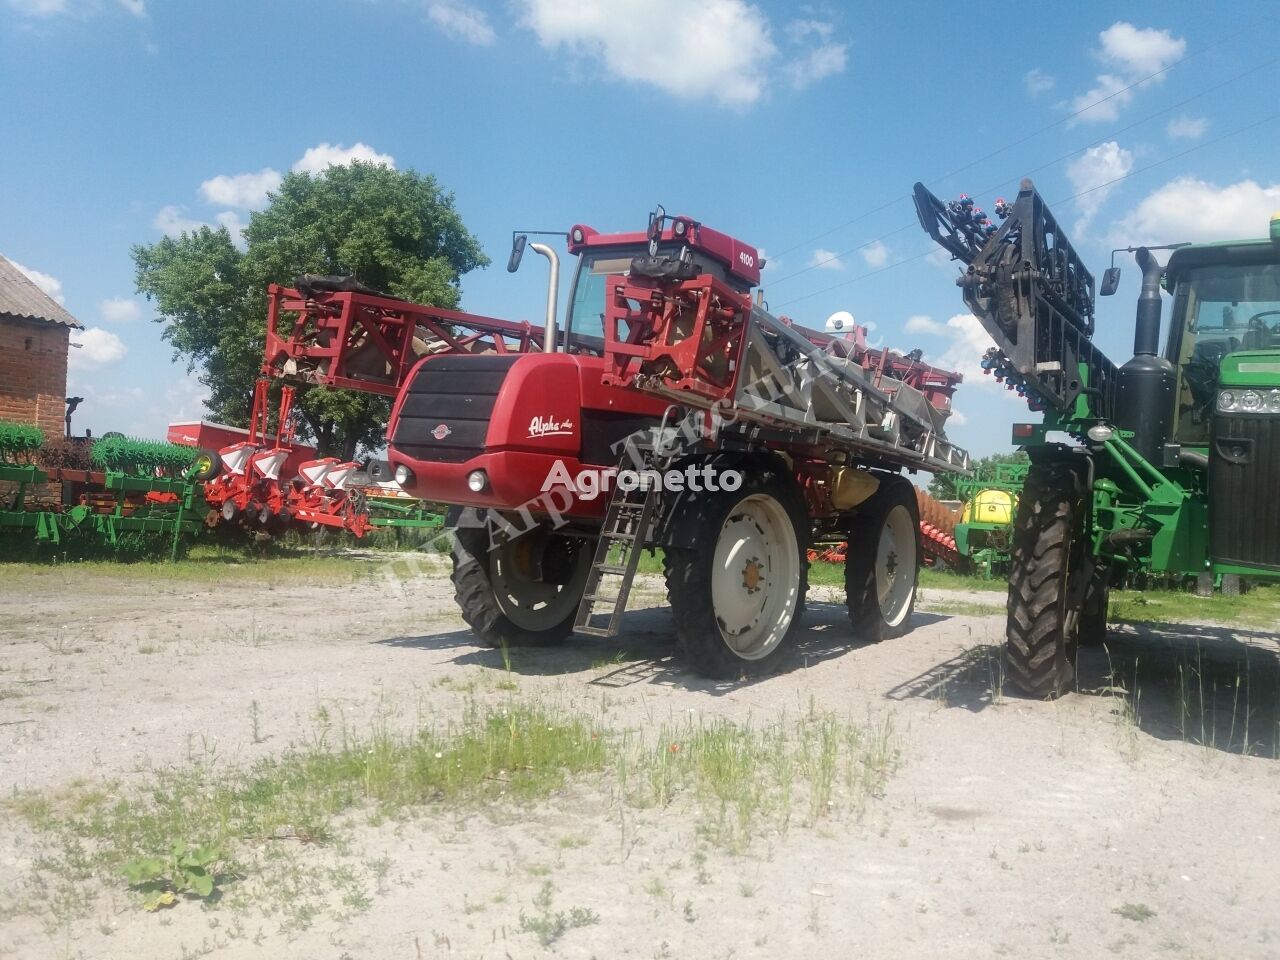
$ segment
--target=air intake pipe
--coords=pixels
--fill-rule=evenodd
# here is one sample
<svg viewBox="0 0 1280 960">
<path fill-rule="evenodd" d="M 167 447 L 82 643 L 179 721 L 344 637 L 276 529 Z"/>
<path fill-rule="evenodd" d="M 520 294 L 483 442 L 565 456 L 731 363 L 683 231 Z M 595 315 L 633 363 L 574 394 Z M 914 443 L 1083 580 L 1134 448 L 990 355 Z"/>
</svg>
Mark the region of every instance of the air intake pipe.
<svg viewBox="0 0 1280 960">
<path fill-rule="evenodd" d="M 1134 341 L 1134 357 L 1120 368 L 1118 380 L 1117 425 L 1134 433 L 1133 446 L 1149 463 L 1160 464 L 1162 448 L 1170 436 L 1174 409 L 1176 380 L 1172 364 L 1158 354 L 1162 307 L 1160 283 L 1163 267 L 1149 250 L 1144 247 L 1135 251 L 1135 258 L 1144 276 L 1136 310 Z"/>
</svg>

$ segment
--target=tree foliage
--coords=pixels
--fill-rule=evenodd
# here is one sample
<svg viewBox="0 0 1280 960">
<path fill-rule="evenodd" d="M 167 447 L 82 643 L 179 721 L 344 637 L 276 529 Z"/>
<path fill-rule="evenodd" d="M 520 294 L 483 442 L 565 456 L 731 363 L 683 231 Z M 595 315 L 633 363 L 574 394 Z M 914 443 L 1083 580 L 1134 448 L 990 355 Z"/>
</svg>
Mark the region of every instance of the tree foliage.
<svg viewBox="0 0 1280 960">
<path fill-rule="evenodd" d="M 1031 462 L 1028 454 L 1023 450 L 1016 450 L 1008 453 L 994 454 L 971 462 L 971 469 L 977 478 L 994 476 L 994 466 L 998 464 L 1023 464 Z M 958 477 L 954 474 L 939 474 L 932 475 L 927 492 L 937 500 L 956 500 L 961 499 L 958 494 L 956 484 Z"/>
<path fill-rule="evenodd" d="M 138 291 L 154 302 L 165 337 L 210 391 L 209 410 L 215 418 L 234 425 L 246 426 L 264 351 L 267 285 L 272 282 L 289 285 L 302 273 L 347 274 L 367 285 L 422 304 L 456 309 L 461 297 L 460 276 L 489 262 L 478 242 L 466 229 L 454 207 L 453 196 L 442 191 L 433 176 L 357 161 L 316 174 L 289 173 L 265 210 L 253 213 L 242 235 L 243 249 L 237 246 L 227 228 L 204 227 L 132 249 Z M 321 452 L 350 458 L 360 449 L 381 446 L 390 401 L 368 393 L 300 387 L 296 401 L 305 437 L 316 440 Z"/>
</svg>

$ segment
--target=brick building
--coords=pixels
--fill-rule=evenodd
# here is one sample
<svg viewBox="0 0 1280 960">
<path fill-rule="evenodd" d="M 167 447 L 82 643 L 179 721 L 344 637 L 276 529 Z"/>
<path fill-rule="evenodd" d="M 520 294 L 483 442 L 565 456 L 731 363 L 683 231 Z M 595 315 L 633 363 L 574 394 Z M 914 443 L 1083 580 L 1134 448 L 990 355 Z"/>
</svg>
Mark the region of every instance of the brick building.
<svg viewBox="0 0 1280 960">
<path fill-rule="evenodd" d="M 37 425 L 47 436 L 60 436 L 64 431 L 65 402 L 70 330 L 83 328 L 68 311 L 41 290 L 9 261 L 0 256 L 0 419 Z"/>
</svg>

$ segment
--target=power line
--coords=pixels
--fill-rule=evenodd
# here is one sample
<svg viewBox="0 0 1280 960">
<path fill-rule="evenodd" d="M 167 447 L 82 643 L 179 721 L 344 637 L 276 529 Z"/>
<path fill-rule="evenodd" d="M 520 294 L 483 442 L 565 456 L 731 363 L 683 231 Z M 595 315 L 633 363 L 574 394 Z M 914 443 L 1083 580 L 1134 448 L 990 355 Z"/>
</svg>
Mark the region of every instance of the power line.
<svg viewBox="0 0 1280 960">
<path fill-rule="evenodd" d="M 1196 100 L 1280 62 L 1280 57 L 1276 57 L 1252 67 L 1226 80 L 1222 81 L 1178 102 L 1151 113 L 1082 147 L 1076 148 L 1052 160 L 1024 172 L 1017 176 L 1004 179 L 974 193 L 982 195 L 1017 182 L 1023 177 L 1035 174 L 1108 141 L 1158 117 L 1179 109 Z M 870 247 L 912 227 L 914 223 L 908 223 L 877 237 L 859 244 L 851 249 L 839 252 L 769 282 L 774 287 L 803 274 L 838 260 L 842 257 Z M 879 208 L 876 213 L 911 197 L 897 197 Z"/>
<path fill-rule="evenodd" d="M 1252 29 L 1257 24 L 1275 19 L 1268 16 L 1251 22 L 1244 27 L 1174 61 L 1163 68 L 1145 76 L 1038 129 L 942 176 L 931 178 L 930 182 L 943 182 L 977 165 L 1078 117 L 1090 110 L 1126 93 L 1223 44 Z M 783 250 L 774 256 L 782 256 L 894 206 L 905 198 L 898 197 L 832 228 L 807 238 Z"/>
<path fill-rule="evenodd" d="M 1088 188 L 1075 194 L 1052 201 L 1053 206 L 1064 204 L 1186 156 L 1201 149 L 1214 145 L 1265 124 L 1280 119 L 1280 111 L 1212 139 L 1199 143 L 1187 149 L 1158 160 L 1120 176 Z M 867 278 L 924 258 L 934 251 L 932 247 L 912 256 L 895 262 L 819 290 L 794 298 L 778 305 L 779 309 L 852 284 Z"/>
</svg>

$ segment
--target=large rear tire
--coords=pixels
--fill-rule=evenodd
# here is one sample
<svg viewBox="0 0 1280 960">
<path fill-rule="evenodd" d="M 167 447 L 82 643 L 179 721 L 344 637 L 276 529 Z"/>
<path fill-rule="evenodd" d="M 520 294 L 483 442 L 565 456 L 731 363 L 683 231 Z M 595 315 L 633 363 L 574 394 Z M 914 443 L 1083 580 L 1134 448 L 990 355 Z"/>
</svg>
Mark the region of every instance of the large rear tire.
<svg viewBox="0 0 1280 960">
<path fill-rule="evenodd" d="M 1079 621 L 1078 612 L 1070 602 L 1073 573 L 1081 573 L 1084 543 L 1078 532 L 1084 518 L 1085 486 L 1078 468 L 1061 460 L 1034 460 L 1027 475 L 1014 526 L 1009 587 L 1006 647 L 1008 675 L 1015 685 L 1029 695 L 1051 699 L 1069 691 L 1074 684 Z"/>
<path fill-rule="evenodd" d="M 697 672 L 712 679 L 732 680 L 769 673 L 785 658 L 798 620 L 807 586 L 810 522 L 803 502 L 789 479 L 770 473 L 745 474 L 739 490 L 704 492 L 691 515 L 696 526 L 686 539 L 694 546 L 666 548 L 668 592 L 681 648 Z"/>
<path fill-rule="evenodd" d="M 920 557 L 920 541 L 918 503 L 911 484 L 901 477 L 886 477 L 872 497 L 859 506 L 850 523 L 845 566 L 846 603 L 856 637 L 863 642 L 878 642 L 903 635 L 909 630 L 916 598 Z"/>
<path fill-rule="evenodd" d="M 531 531 L 492 547 L 485 512 L 476 510 L 472 518 L 482 521 L 481 525 L 460 527 L 455 531 L 452 576 L 456 599 L 464 619 L 484 644 L 496 648 L 511 646 L 544 646 L 562 643 L 571 633 L 590 567 L 591 554 L 586 544 L 545 530 Z M 564 555 L 557 560 L 562 576 L 537 580 L 532 573 L 532 552 L 541 550 L 544 570 L 551 552 Z"/>
</svg>

